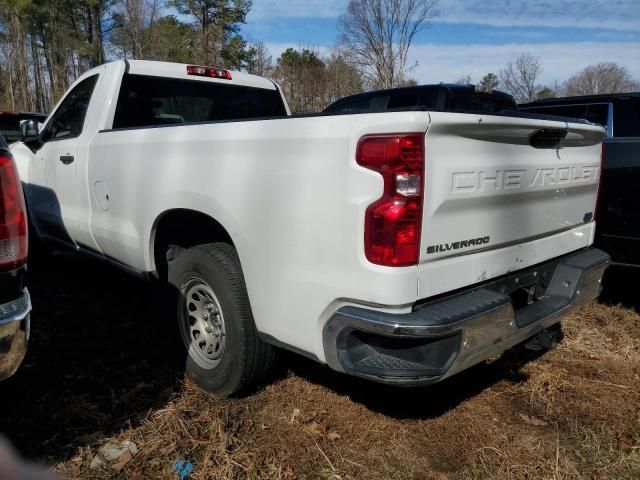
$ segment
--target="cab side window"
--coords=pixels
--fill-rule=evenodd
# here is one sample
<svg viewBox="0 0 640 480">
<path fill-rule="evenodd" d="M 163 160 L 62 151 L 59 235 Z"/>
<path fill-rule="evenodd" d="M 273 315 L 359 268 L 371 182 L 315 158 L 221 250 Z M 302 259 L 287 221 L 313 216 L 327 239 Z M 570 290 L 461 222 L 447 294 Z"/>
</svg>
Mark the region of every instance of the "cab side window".
<svg viewBox="0 0 640 480">
<path fill-rule="evenodd" d="M 65 98 L 50 120 L 42 133 L 41 140 L 46 141 L 77 137 L 82 133 L 85 118 L 91 97 L 99 75 L 94 75 L 84 80 L 75 87 Z"/>
</svg>

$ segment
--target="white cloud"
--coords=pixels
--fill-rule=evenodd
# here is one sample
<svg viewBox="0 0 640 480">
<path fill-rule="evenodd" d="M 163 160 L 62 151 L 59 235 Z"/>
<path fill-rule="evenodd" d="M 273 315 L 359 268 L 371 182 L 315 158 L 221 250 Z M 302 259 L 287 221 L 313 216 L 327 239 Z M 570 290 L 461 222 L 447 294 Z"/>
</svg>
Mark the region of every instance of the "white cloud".
<svg viewBox="0 0 640 480">
<path fill-rule="evenodd" d="M 254 0 L 252 8 L 249 14 L 248 21 L 257 19 L 272 18 L 307 17 L 308 18 L 336 18 L 345 12 L 349 0 Z"/>
<path fill-rule="evenodd" d="M 634 31 L 640 30 L 640 9 L 637 0 L 457 0 L 440 0 L 441 15 L 435 20 L 446 23 L 468 23 L 499 26 L 580 27 Z M 349 0 L 254 0 L 248 21 L 259 19 L 301 17 L 312 18 L 336 18 L 345 12 Z"/>
<path fill-rule="evenodd" d="M 441 16 L 436 20 L 448 23 L 470 23 L 505 27 L 512 26 L 562 27 L 592 28 L 624 30 L 640 30 L 640 9 L 637 0 L 550 0 L 546 1 L 530 0 L 440 0 Z"/>
<path fill-rule="evenodd" d="M 577 42 L 575 43 L 555 43 L 547 44 L 525 43 L 497 45 L 474 44 L 467 45 L 422 44 L 413 46 L 410 52 L 411 60 L 419 63 L 412 75 L 421 83 L 453 82 L 465 74 L 471 74 L 473 82 L 478 82 L 482 76 L 489 72 L 497 73 L 509 61 L 513 60 L 522 53 L 530 53 L 540 59 L 543 69 L 539 82 L 552 85 L 555 81 L 562 82 L 588 65 L 608 61 L 616 62 L 626 67 L 635 78 L 640 79 L 640 42 L 619 42 L 613 43 Z"/>
</svg>

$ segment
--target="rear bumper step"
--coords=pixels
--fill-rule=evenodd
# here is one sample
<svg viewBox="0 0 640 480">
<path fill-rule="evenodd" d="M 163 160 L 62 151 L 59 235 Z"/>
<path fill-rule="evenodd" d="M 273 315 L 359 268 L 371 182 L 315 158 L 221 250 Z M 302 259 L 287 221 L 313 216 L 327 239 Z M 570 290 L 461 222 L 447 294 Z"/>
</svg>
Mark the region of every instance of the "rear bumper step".
<svg viewBox="0 0 640 480">
<path fill-rule="evenodd" d="M 602 275 L 610 263 L 609 255 L 598 249 L 590 249 L 559 258 L 462 292 L 429 303 L 417 304 L 412 312 L 405 314 L 393 314 L 351 306 L 340 308 L 324 326 L 323 341 L 327 363 L 335 370 L 385 383 L 411 385 L 423 385 L 437 382 L 480 362 L 496 357 L 508 349 L 530 338 L 560 321 L 563 317 L 600 295 Z"/>
</svg>

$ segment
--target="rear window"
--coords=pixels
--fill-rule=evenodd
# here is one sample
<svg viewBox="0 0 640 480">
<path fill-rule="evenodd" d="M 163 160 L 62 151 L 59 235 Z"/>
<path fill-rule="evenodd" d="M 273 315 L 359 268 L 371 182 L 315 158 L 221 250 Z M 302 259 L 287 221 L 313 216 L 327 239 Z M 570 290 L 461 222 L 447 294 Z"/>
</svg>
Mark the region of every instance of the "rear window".
<svg viewBox="0 0 640 480">
<path fill-rule="evenodd" d="M 366 98 L 368 99 L 363 99 L 351 101 L 343 103 L 327 108 L 326 112 L 341 113 L 365 113 L 369 111 L 371 102 L 371 98 Z"/>
<path fill-rule="evenodd" d="M 517 111 L 517 105 L 512 99 L 496 95 L 472 93 L 460 94 L 452 93 L 446 111 L 474 112 L 489 113 L 496 113 L 506 111 Z"/>
<path fill-rule="evenodd" d="M 381 112 L 392 110 L 415 109 L 419 108 L 429 109 L 434 107 L 437 90 L 433 88 L 417 87 L 408 92 L 406 90 L 399 92 L 389 91 L 371 92 L 370 96 L 360 95 L 356 98 L 347 98 L 338 101 L 326 108 L 324 111 L 332 113 L 354 113 Z"/>
<path fill-rule="evenodd" d="M 640 98 L 624 98 L 614 103 L 614 136 L 619 137 L 640 137 Z"/>
<path fill-rule="evenodd" d="M 522 109 L 528 112 L 565 117 L 582 119 L 605 126 L 608 124 L 608 103 L 598 103 L 595 104 L 561 105 L 547 106 L 541 106 Z"/>
<path fill-rule="evenodd" d="M 126 128 L 165 125 L 174 125 L 201 122 L 282 116 L 287 115 L 279 91 L 202 81 L 186 80 L 137 75 L 124 75 L 112 128 Z"/>
<path fill-rule="evenodd" d="M 387 109 L 395 109 L 411 107 L 416 107 L 419 103 L 417 94 L 402 94 L 391 96 L 387 105 Z"/>
</svg>

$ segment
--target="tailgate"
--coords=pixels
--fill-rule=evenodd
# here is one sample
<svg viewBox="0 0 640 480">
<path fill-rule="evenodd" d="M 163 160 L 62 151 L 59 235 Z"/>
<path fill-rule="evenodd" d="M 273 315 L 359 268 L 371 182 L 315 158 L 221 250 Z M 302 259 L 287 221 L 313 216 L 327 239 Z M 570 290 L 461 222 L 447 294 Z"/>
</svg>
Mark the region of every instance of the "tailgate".
<svg viewBox="0 0 640 480">
<path fill-rule="evenodd" d="M 430 112 L 431 122 L 426 136 L 425 163 L 425 196 L 422 227 L 419 295 L 424 297 L 461 287 L 507 273 L 589 245 L 592 240 L 593 220 L 600 174 L 601 146 L 605 130 L 593 125 L 514 117 L 489 116 Z M 557 149 L 557 136 L 564 137 Z"/>
</svg>

